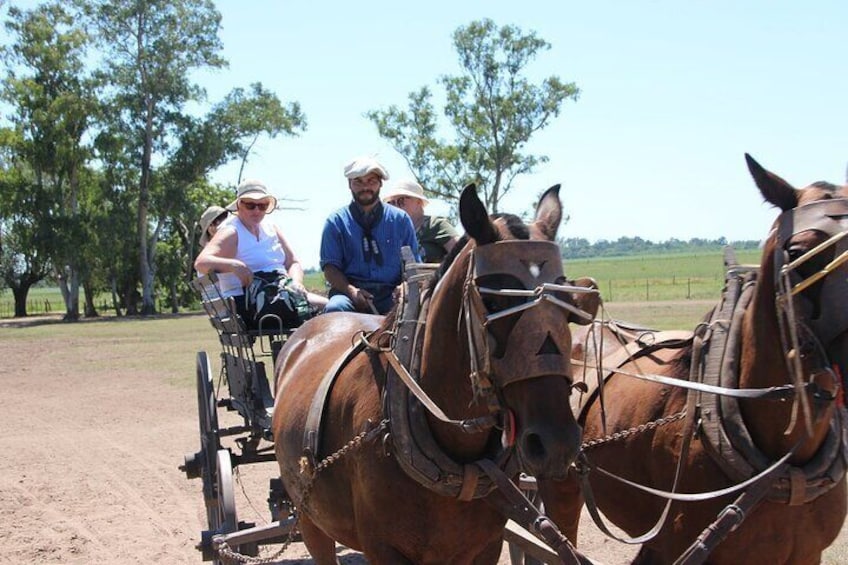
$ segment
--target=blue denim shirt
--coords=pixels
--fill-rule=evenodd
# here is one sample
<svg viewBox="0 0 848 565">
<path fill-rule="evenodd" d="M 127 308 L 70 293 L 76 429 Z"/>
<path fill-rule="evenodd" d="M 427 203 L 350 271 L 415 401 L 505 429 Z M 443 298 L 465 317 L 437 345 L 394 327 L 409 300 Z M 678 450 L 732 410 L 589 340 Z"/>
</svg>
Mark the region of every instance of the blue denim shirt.
<svg viewBox="0 0 848 565">
<path fill-rule="evenodd" d="M 401 283 L 402 273 L 401 247 L 405 245 L 411 248 L 415 257 L 419 257 L 417 239 L 411 219 L 407 213 L 392 206 L 383 206 L 383 216 L 372 229 L 372 235 L 377 240 L 383 260 L 381 265 L 374 259 L 366 260 L 362 244 L 363 230 L 354 219 L 347 206 L 331 214 L 324 225 L 320 251 L 320 265 L 322 269 L 327 265 L 335 266 L 356 286 L 369 290 L 384 285 L 393 288 Z"/>
</svg>

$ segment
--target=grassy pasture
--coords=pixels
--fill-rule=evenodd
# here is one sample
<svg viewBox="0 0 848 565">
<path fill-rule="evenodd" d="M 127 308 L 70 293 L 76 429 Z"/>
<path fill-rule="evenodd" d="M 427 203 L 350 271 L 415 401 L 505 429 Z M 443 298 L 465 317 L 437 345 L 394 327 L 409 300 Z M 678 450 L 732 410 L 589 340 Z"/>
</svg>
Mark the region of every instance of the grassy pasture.
<svg viewBox="0 0 848 565">
<path fill-rule="evenodd" d="M 573 260 L 564 261 L 565 271 L 569 278 L 588 276 L 596 280 L 606 303 L 718 300 L 723 284 L 724 270 L 721 252 L 697 254 L 653 255 Z M 59 289 L 52 287 L 33 288 L 29 295 L 29 314 L 48 313 L 44 306 L 49 302 L 52 313 L 61 313 L 65 309 Z M 306 287 L 313 291 L 321 293 L 327 292 L 321 272 L 306 274 L 304 282 Z M 0 318 L 12 317 L 14 312 L 11 291 L 0 292 Z M 759 262 L 759 250 L 738 253 L 738 260 L 743 264 Z M 103 304 L 110 304 L 111 300 L 106 294 L 96 301 L 98 308 Z M 100 314 L 109 315 L 105 310 Z"/>
<path fill-rule="evenodd" d="M 616 302 L 698 300 L 717 300 L 720 295 L 724 280 L 723 256 L 720 252 L 698 254 L 650 255 L 631 257 L 622 257 L 570 260 L 565 261 L 564 266 L 569 278 L 588 276 L 596 279 L 605 302 Z M 760 259 L 760 250 L 737 252 L 738 261 L 743 264 L 758 264 Z"/>
</svg>

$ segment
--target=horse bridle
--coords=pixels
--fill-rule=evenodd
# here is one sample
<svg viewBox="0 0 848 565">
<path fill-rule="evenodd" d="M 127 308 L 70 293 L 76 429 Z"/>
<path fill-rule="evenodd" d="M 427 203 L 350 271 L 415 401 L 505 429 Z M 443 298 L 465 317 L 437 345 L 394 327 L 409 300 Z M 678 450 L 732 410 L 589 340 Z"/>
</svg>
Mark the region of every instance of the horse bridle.
<svg viewBox="0 0 848 565">
<path fill-rule="evenodd" d="M 824 348 L 837 336 L 848 330 L 848 238 L 848 199 L 831 199 L 812 202 L 784 212 L 776 219 L 775 271 L 776 303 L 781 329 L 781 337 L 785 357 L 796 388 L 807 426 L 811 430 L 811 416 L 808 401 L 801 391 L 803 376 L 800 354 L 788 354 L 803 351 L 798 329 L 803 329 L 824 361 L 821 371 L 833 372 Z M 825 241 L 794 259 L 790 258 L 787 245 L 794 236 L 810 229 L 824 233 L 828 237 Z M 817 271 L 805 277 L 799 270 L 801 266 L 830 248 L 834 250 L 834 259 Z M 802 293 L 817 283 L 821 284 L 817 292 L 819 305 L 829 306 L 818 309 L 820 315 L 814 319 L 810 314 L 812 306 L 802 300 Z M 841 387 L 844 383 L 834 374 L 834 379 Z"/>
<path fill-rule="evenodd" d="M 484 396 L 492 411 L 497 411 L 499 403 L 493 392 L 492 388 L 502 389 L 511 383 L 551 375 L 562 375 L 571 381 L 570 344 L 567 323 L 578 319 L 592 321 L 596 312 L 588 312 L 570 301 L 571 294 L 599 294 L 596 288 L 560 283 L 565 280 L 559 246 L 552 241 L 522 240 L 505 240 L 472 248 L 464 286 L 461 318 L 464 322 L 467 331 L 470 361 L 470 373 L 475 399 Z M 493 321 L 517 317 L 508 337 L 503 355 L 494 357 L 490 327 Z M 487 311 L 483 295 L 524 299 L 523 303 L 495 312 Z M 480 280 L 494 275 L 507 276 L 519 282 L 522 288 L 505 288 L 493 289 L 480 285 Z"/>
</svg>

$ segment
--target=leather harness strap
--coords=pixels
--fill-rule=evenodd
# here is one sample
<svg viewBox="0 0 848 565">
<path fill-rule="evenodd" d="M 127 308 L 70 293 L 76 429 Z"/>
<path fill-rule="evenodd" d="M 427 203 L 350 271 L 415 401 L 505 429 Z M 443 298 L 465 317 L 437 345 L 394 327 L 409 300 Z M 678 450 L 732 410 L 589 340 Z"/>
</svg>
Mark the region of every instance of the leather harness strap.
<svg viewBox="0 0 848 565">
<path fill-rule="evenodd" d="M 538 536 L 558 553 L 562 563 L 571 565 L 591 562 L 579 554 L 572 544 L 560 531 L 555 524 L 536 507 L 503 472 L 492 460 L 483 459 L 475 463 L 497 485 L 498 489 L 484 500 L 497 509 L 504 515 Z"/>
<path fill-rule="evenodd" d="M 303 445 L 303 451 L 310 465 L 314 470 L 319 452 L 322 420 L 331 388 L 337 377 L 345 366 L 359 353 L 364 349 L 363 341 L 361 340 L 348 349 L 346 353 L 337 360 L 330 370 L 326 372 L 313 397 L 308 414 L 304 430 Z"/>
</svg>

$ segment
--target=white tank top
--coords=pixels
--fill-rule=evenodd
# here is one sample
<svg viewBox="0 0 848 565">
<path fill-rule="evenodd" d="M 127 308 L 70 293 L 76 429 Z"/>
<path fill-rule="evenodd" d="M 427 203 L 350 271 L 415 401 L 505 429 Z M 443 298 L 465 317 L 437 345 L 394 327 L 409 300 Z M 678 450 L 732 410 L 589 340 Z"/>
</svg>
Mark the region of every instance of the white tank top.
<svg viewBox="0 0 848 565">
<path fill-rule="evenodd" d="M 279 271 L 286 273 L 285 265 L 286 255 L 277 235 L 274 227 L 270 221 L 264 220 L 259 224 L 259 234 L 258 238 L 252 234 L 237 216 L 218 229 L 235 229 L 238 239 L 238 244 L 235 258 L 241 260 L 252 272 L 265 271 Z M 221 273 L 219 277 L 221 291 L 224 296 L 235 296 L 244 294 L 244 290 L 238 277 L 233 273 Z"/>
</svg>

